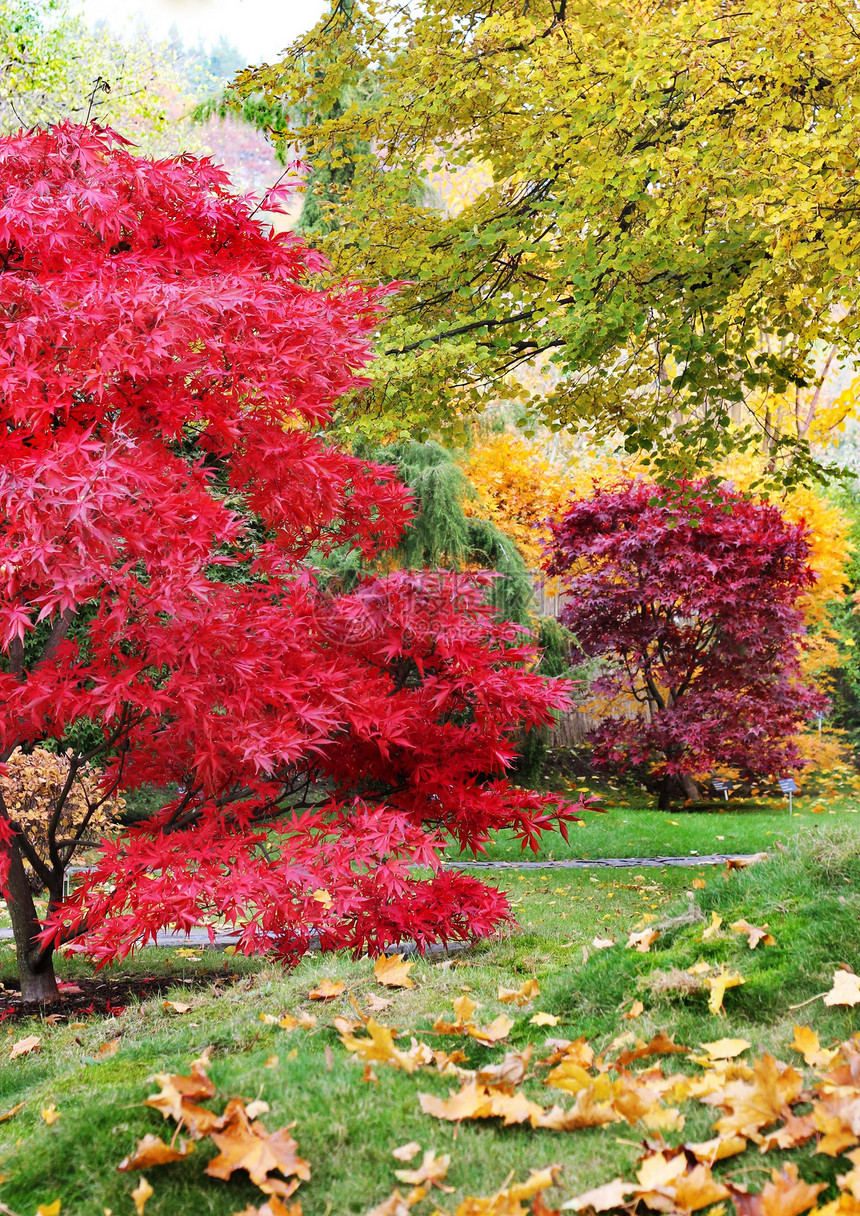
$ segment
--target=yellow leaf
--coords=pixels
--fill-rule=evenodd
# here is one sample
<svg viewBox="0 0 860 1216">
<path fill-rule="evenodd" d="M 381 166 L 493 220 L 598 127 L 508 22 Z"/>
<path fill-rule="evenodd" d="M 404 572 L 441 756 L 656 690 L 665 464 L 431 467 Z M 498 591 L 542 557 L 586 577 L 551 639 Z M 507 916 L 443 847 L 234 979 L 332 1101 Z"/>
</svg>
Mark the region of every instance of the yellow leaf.
<svg viewBox="0 0 860 1216">
<path fill-rule="evenodd" d="M 612 1181 L 585 1192 L 562 1205 L 562 1210 L 582 1211 L 588 1209 L 598 1213 L 625 1206 L 627 1197 L 637 1189 L 635 1184 L 627 1183 L 617 1177 Z"/>
<path fill-rule="evenodd" d="M 605 938 L 597 936 L 592 941 L 592 946 L 596 949 L 607 949 L 612 947 L 616 944 L 614 938 Z"/>
<path fill-rule="evenodd" d="M 702 936 L 702 940 L 709 940 L 715 937 L 719 932 L 724 919 L 712 910 L 710 923 L 703 932 Z"/>
<path fill-rule="evenodd" d="M 745 981 L 738 973 L 732 972 L 723 967 L 718 974 L 705 977 L 705 982 L 710 990 L 709 1009 L 713 1015 L 724 1013 L 722 1002 L 726 989 L 742 985 Z"/>
<path fill-rule="evenodd" d="M 40 1204 L 36 1212 L 36 1216 L 59 1216 L 61 1209 L 61 1200 L 59 1197 L 50 1203 L 44 1204 Z"/>
<path fill-rule="evenodd" d="M 322 905 L 327 909 L 331 907 L 334 899 L 326 889 L 321 888 L 314 891 L 312 897 L 314 900 Z"/>
<path fill-rule="evenodd" d="M 824 1003 L 829 1006 L 842 1005 L 855 1006 L 860 1000 L 860 978 L 852 973 L 839 969 L 834 972 L 833 986 L 830 992 L 824 995 Z"/>
<path fill-rule="evenodd" d="M 540 988 L 537 979 L 528 979 L 517 989 L 509 989 L 502 986 L 498 986 L 498 1000 L 503 1003 L 514 1003 L 519 1006 L 523 1006 L 531 1001 L 540 994 Z"/>
<path fill-rule="evenodd" d="M 794 1041 L 789 1045 L 795 1050 L 803 1054 L 805 1063 L 812 1067 L 827 1067 L 838 1054 L 837 1050 L 822 1049 L 816 1032 L 809 1028 L 795 1025 L 794 1030 Z"/>
<path fill-rule="evenodd" d="M 711 1060 L 725 1060 L 732 1059 L 746 1051 L 750 1046 L 749 1042 L 740 1038 L 725 1038 L 709 1043 L 703 1043 L 702 1047 L 706 1050 Z"/>
<path fill-rule="evenodd" d="M 193 1008 L 192 1003 L 178 1002 L 166 1000 L 162 1003 L 165 1010 L 171 1010 L 176 1013 L 181 1015 L 186 1013 Z"/>
<path fill-rule="evenodd" d="M 154 1194 L 154 1190 L 143 1176 L 141 1176 L 138 1186 L 130 1193 L 134 1203 L 137 1216 L 144 1216 L 144 1211 L 147 1200 Z"/>
<path fill-rule="evenodd" d="M 530 1018 L 530 1023 L 539 1026 L 556 1026 L 560 1018 L 547 1012 L 539 1011 Z"/>
<path fill-rule="evenodd" d="M 346 985 L 344 981 L 324 978 L 320 981 L 318 985 L 308 993 L 309 998 L 315 1000 L 329 1000 L 338 997 L 345 989 Z"/>
<path fill-rule="evenodd" d="M 54 1125 L 60 1117 L 59 1113 L 56 1108 L 53 1102 L 41 1109 L 41 1116 L 43 1120 L 49 1127 Z"/>
<path fill-rule="evenodd" d="M 623 1020 L 636 1020 L 644 1011 L 644 1003 L 640 1000 L 634 1000 L 629 1011 L 625 1012 L 623 1015 Z"/>
<path fill-rule="evenodd" d="M 391 988 L 414 989 L 416 984 L 407 974 L 414 965 L 414 961 L 407 961 L 400 953 L 390 956 L 380 955 L 377 959 L 374 966 L 374 975 L 378 983 Z"/>
<path fill-rule="evenodd" d="M 701 890 L 706 888 L 706 882 L 704 878 L 700 877 L 697 877 L 693 880 L 692 887 L 696 889 Z"/>
<path fill-rule="evenodd" d="M 499 1014 L 488 1026 L 482 1027 L 469 1024 L 465 1027 L 466 1033 L 477 1040 L 486 1044 L 491 1044 L 499 1041 L 507 1037 L 514 1025 L 514 1021 L 504 1014 Z"/>
</svg>

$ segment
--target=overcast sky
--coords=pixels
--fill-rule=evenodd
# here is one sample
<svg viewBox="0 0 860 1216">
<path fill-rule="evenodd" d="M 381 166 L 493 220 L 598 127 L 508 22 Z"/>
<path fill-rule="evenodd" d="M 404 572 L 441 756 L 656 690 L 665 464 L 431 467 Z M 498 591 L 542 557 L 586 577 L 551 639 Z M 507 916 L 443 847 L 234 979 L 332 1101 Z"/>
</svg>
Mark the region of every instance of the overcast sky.
<svg viewBox="0 0 860 1216">
<path fill-rule="evenodd" d="M 118 34 L 129 33 L 142 18 L 156 38 L 164 38 L 175 24 L 184 43 L 196 44 L 200 38 L 209 43 L 217 42 L 222 34 L 242 53 L 249 63 L 276 62 L 281 51 L 296 37 L 311 27 L 327 7 L 326 0 L 77 0 L 77 6 L 89 22 L 105 19 L 112 31 Z"/>
</svg>

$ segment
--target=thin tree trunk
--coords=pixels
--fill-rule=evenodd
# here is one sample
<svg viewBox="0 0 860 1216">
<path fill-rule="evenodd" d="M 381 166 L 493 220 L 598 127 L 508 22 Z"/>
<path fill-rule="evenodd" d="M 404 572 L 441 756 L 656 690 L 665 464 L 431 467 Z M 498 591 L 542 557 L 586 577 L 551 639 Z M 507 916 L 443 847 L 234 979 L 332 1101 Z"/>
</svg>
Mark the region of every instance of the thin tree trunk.
<svg viewBox="0 0 860 1216">
<path fill-rule="evenodd" d="M 22 995 L 22 1000 L 46 1002 L 57 1000 L 59 996 L 53 963 L 53 949 L 44 950 L 33 940 L 42 929 L 19 849 L 14 839 L 9 847 L 10 863 L 5 895 L 12 923 Z"/>
<path fill-rule="evenodd" d="M 659 792 L 658 809 L 662 811 L 667 811 L 671 809 L 672 803 L 671 792 L 672 778 L 671 774 L 666 773 L 662 780 Z"/>
</svg>

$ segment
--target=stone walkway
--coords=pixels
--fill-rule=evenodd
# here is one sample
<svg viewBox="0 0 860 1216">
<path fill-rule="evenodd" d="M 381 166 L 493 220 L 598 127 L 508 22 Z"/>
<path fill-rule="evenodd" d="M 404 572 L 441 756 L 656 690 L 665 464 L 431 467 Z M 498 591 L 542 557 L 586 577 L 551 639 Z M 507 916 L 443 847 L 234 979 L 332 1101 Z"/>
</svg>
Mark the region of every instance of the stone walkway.
<svg viewBox="0 0 860 1216">
<path fill-rule="evenodd" d="M 650 868 L 711 866 L 724 864 L 730 861 L 738 861 L 747 864 L 762 860 L 768 855 L 764 852 L 753 854 L 722 854 L 678 856 L 663 856 L 644 858 L 609 858 L 546 860 L 536 861 L 523 860 L 509 861 L 483 861 L 445 862 L 442 867 L 448 870 L 465 869 L 497 870 L 516 869 L 578 869 L 601 868 L 633 868 L 646 867 Z"/>
</svg>

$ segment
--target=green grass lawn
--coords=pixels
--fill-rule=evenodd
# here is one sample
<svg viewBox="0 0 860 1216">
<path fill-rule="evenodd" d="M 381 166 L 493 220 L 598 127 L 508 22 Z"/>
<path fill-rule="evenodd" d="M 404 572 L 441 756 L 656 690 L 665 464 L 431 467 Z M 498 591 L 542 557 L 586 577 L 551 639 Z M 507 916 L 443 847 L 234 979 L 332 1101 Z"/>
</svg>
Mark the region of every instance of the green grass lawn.
<svg viewBox="0 0 860 1216">
<path fill-rule="evenodd" d="M 785 842 L 804 829 L 829 821 L 848 824 L 860 833 L 860 779 L 855 770 L 844 767 L 827 776 L 805 780 L 800 794 L 794 797 L 792 814 L 786 797 L 750 799 L 731 798 L 728 802 L 713 802 L 694 807 L 676 806 L 670 813 L 654 810 L 655 798 L 636 785 L 597 779 L 548 783 L 560 793 L 598 797 L 605 813 L 586 813 L 581 826 L 570 828 L 570 840 L 567 844 L 556 834 L 546 838 L 537 859 L 678 856 L 718 853 L 753 853 L 770 849 L 778 841 Z M 508 832 L 500 832 L 482 857 L 497 860 L 533 859 Z M 452 848 L 450 856 L 458 856 L 457 850 Z"/>
<path fill-rule="evenodd" d="M 290 973 L 265 962 L 240 963 L 213 953 L 197 959 L 144 950 L 131 967 L 136 973 L 168 968 L 223 979 L 226 967 L 239 978 L 227 987 L 173 990 L 109 1020 L 89 1019 L 79 1026 L 32 1021 L 6 1027 L 0 1067 L 0 1115 L 21 1101 L 25 1107 L 0 1126 L 0 1200 L 20 1216 L 33 1216 L 38 1205 L 62 1199 L 62 1216 L 132 1216 L 135 1175 L 117 1173 L 116 1166 L 146 1132 L 170 1135 L 157 1112 L 140 1105 L 155 1088 L 152 1073 L 186 1071 L 191 1060 L 212 1045 L 211 1073 L 222 1102 L 234 1095 L 267 1100 L 269 1131 L 295 1120 L 294 1134 L 313 1174 L 299 1192 L 305 1216 L 362 1216 L 395 1187 L 393 1149 L 411 1139 L 452 1159 L 447 1181 L 456 1189 L 415 1205 L 416 1216 L 453 1212 L 465 1195 L 492 1195 L 513 1171 L 520 1180 L 533 1168 L 557 1162 L 563 1166 L 560 1186 L 547 1197 L 555 1203 L 630 1170 L 644 1129 L 620 1124 L 566 1134 L 489 1122 L 442 1123 L 420 1112 L 418 1091 L 444 1096 L 459 1083 L 428 1068 L 410 1076 L 383 1063 L 375 1067 L 377 1083 L 363 1081 L 363 1066 L 344 1050 L 332 1025 L 334 1016 L 354 1016 L 350 995 L 363 1009 L 371 992 L 392 1000 L 380 1020 L 433 1046 L 464 1050 L 473 1069 L 531 1043 L 544 1055 L 546 1037 L 586 1037 L 600 1048 L 625 1030 L 644 1040 L 663 1029 L 691 1047 L 730 1034 L 797 1064 L 788 1047 L 796 1020 L 816 1028 L 825 1042 L 860 1030 L 860 1012 L 813 1003 L 796 1014 L 789 1007 L 828 989 L 837 962 L 860 969 L 860 840 L 845 818 L 810 817 L 801 811 L 806 831 L 767 861 L 740 872 L 701 870 L 704 887 L 693 888 L 697 870 L 505 872 L 499 876 L 514 901 L 520 928 L 444 963 L 416 962 L 414 991 L 387 991 L 375 984 L 370 960 L 311 957 Z M 214 1150 L 204 1141 L 188 1160 L 145 1172 L 154 1190 L 146 1216 L 179 1216 L 200 1212 L 229 1216 L 264 1198 L 249 1182 L 208 1179 L 202 1170 Z M 435 1036 L 431 1024 L 464 992 L 477 1002 L 482 1025 L 504 1011 L 516 1020 L 507 1042 L 490 1049 L 465 1036 Z M 700 961 L 727 964 L 746 980 L 725 994 L 726 1017 L 710 1014 L 705 993 L 684 994 L 672 987 L 671 976 Z M 749 951 L 745 938 L 724 928 L 703 940 L 711 914 L 769 924 L 777 945 Z M 515 987 L 537 978 L 541 994 L 523 1010 L 498 1002 L 497 986 Z M 762 1159 L 755 1149 L 725 1164 L 755 1190 L 764 1179 Z M 830 1180 L 846 1163 L 799 1152 L 806 1178 Z M 317 1016 L 315 1028 L 286 1031 L 261 1021 L 261 1015 L 302 1012 Z M 664 925 L 649 954 L 624 948 L 630 928 Z M 322 977 L 344 979 L 347 992 L 323 1006 L 306 995 Z M 42 1038 L 41 1052 L 9 1062 L 6 1046 L 32 1032 Z M 713 1112 L 691 1107 L 684 1138 L 706 1138 Z M 529 1095 L 548 1104 L 555 1099 L 537 1078 L 524 1084 Z M 550 1031 L 529 1023 L 537 1009 L 561 1019 Z M 164 996 L 193 1003 L 182 1016 L 163 1008 Z M 118 1053 L 100 1059 L 100 1045 L 118 1036 Z M 638 998 L 645 1010 L 635 1022 L 621 1017 Z M 60 1118 L 49 1128 L 40 1112 L 54 1103 Z M 11 951 L 0 953 L 0 977 L 11 973 Z M 595 936 L 618 941 L 612 948 L 594 949 Z M 82 974 L 82 962 L 63 963 L 68 976 Z"/>
</svg>

